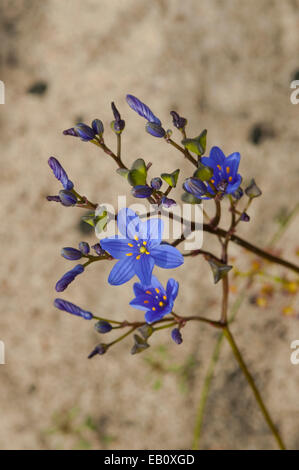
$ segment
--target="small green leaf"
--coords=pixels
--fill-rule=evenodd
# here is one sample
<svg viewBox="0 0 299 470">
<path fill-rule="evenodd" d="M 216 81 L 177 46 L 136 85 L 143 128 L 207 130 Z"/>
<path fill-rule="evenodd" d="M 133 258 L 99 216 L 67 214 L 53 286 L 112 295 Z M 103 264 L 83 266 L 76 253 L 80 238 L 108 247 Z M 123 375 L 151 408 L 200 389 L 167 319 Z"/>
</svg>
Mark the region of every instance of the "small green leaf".
<svg viewBox="0 0 299 470">
<path fill-rule="evenodd" d="M 188 204 L 201 204 L 202 202 L 202 200 L 197 198 L 193 195 L 186 192 L 182 194 L 181 199 L 184 202 Z"/>
<path fill-rule="evenodd" d="M 127 179 L 128 179 L 129 170 L 127 169 L 122 168 L 118 168 L 116 171 L 118 174 Z"/>
<path fill-rule="evenodd" d="M 213 169 L 204 165 L 200 162 L 198 164 L 198 169 L 195 171 L 193 176 L 196 178 L 197 178 L 202 181 L 209 181 L 213 175 Z"/>
<path fill-rule="evenodd" d="M 128 174 L 128 180 L 129 182 L 133 187 L 137 185 L 145 185 L 146 183 L 147 173 L 147 169 L 145 163 L 143 159 L 137 159 L 133 164 Z"/>
<path fill-rule="evenodd" d="M 180 170 L 178 169 L 176 170 L 170 174 L 166 173 L 162 173 L 161 176 L 161 177 L 168 185 L 175 188 L 177 183 Z"/>
<path fill-rule="evenodd" d="M 185 148 L 199 156 L 203 155 L 206 149 L 206 142 L 207 130 L 205 129 L 200 135 L 195 138 L 192 139 L 190 138 L 182 140 L 182 144 L 183 144 Z"/>
</svg>

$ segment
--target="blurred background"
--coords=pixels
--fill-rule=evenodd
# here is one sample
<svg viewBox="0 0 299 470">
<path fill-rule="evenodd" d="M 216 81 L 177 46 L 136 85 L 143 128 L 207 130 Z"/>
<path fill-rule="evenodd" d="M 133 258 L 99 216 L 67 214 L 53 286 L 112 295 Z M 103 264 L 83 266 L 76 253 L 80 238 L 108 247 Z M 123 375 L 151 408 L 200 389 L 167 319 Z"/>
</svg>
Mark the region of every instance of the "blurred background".
<svg viewBox="0 0 299 470">
<path fill-rule="evenodd" d="M 87 361 L 87 355 L 101 339 L 89 323 L 56 310 L 53 306 L 55 282 L 73 265 L 59 256 L 62 246 L 75 246 L 83 240 L 96 244 L 96 237 L 80 223 L 81 209 L 65 208 L 45 200 L 47 194 L 56 194 L 59 186 L 46 163 L 51 154 L 60 160 L 79 191 L 93 201 L 115 203 L 117 193 L 126 194 L 130 188 L 116 173 L 114 163 L 95 146 L 62 135 L 62 131 L 78 122 L 99 118 L 105 123 L 107 144 L 115 149 L 115 137 L 108 128 L 112 118 L 110 104 L 114 100 L 127 124 L 123 137 L 123 158 L 129 166 L 138 156 L 152 162 L 152 175 L 182 167 L 181 182 L 194 171 L 175 150 L 144 132 L 145 121 L 130 110 L 125 101 L 125 94 L 132 93 L 148 104 L 167 128 L 171 126 L 170 112 L 173 108 L 188 119 L 188 135 L 193 138 L 204 128 L 208 129 L 208 150 L 214 145 L 220 145 L 226 154 L 238 151 L 242 154 L 240 170 L 245 182 L 254 176 L 263 193 L 250 210 L 251 223 L 240 226 L 239 233 L 264 248 L 298 201 L 298 121 L 299 107 L 290 103 L 290 82 L 299 78 L 299 2 L 295 0 L 201 1 L 89 0 L 0 0 L 0 78 L 6 85 L 6 103 L 0 106 L 1 156 L 1 244 L 3 251 L 1 266 L 0 338 L 6 345 L 6 365 L 0 365 L 0 449 L 189 449 L 192 445 L 196 414 L 204 379 L 218 333 L 202 324 L 187 325 L 183 332 L 184 342 L 179 346 L 173 343 L 167 329 L 152 338 L 150 349 L 140 355 L 130 356 L 131 338 L 116 346 L 106 356 Z M 270 410 L 289 447 L 299 449 L 298 418 L 299 367 L 290 363 L 290 342 L 299 338 L 298 306 L 294 297 L 269 280 L 268 291 L 264 279 L 258 279 L 247 291 L 232 330 Z M 224 344 L 212 384 L 204 418 L 200 444 L 203 449 L 232 449 L 277 448 L 229 348 Z M 143 314 L 127 306 L 132 294 L 127 285 L 116 288 L 107 284 L 111 263 L 95 263 L 69 287 L 62 297 L 98 314 L 117 319 L 138 319 Z M 176 310 L 182 314 L 200 314 L 218 318 L 221 287 L 214 286 L 209 268 L 200 257 L 185 262 L 174 274 L 181 284 Z M 295 217 L 276 245 L 285 258 L 295 261 L 298 248 L 298 221 Z M 240 269 L 249 270 L 253 257 L 231 244 L 231 261 Z M 230 307 L 244 288 L 244 278 L 233 280 Z M 268 265 L 266 272 L 294 279 L 294 275 Z M 209 240 L 204 236 L 204 249 L 209 248 Z M 161 270 L 160 277 L 165 281 L 169 276 Z M 180 135 L 174 131 L 173 139 L 180 141 Z"/>
</svg>

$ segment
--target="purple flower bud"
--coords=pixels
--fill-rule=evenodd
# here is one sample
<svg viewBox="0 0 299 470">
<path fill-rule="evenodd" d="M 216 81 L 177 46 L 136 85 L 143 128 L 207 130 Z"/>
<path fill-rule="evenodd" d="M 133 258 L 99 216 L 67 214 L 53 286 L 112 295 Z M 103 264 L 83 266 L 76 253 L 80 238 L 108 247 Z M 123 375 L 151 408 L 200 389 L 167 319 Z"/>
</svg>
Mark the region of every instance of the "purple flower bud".
<svg viewBox="0 0 299 470">
<path fill-rule="evenodd" d="M 93 314 L 90 312 L 84 310 L 72 303 L 64 300 L 56 298 L 54 302 L 54 306 L 59 309 L 63 311 L 65 311 L 69 313 L 83 318 L 87 320 L 91 320 L 93 318 Z"/>
<path fill-rule="evenodd" d="M 243 195 L 244 194 L 242 189 L 240 186 L 233 194 L 232 192 L 232 196 L 237 200 L 241 199 L 241 198 Z"/>
<path fill-rule="evenodd" d="M 73 187 L 73 183 L 69 179 L 66 172 L 65 171 L 59 162 L 55 157 L 51 157 L 48 159 L 48 163 L 53 172 L 55 177 L 62 183 L 63 187 L 67 190 L 71 190 Z"/>
<path fill-rule="evenodd" d="M 110 332 L 112 329 L 112 325 L 108 322 L 103 320 L 99 320 L 94 326 L 95 330 L 99 333 L 104 334 Z"/>
<path fill-rule="evenodd" d="M 162 185 L 162 181 L 160 177 L 156 177 L 151 180 L 151 187 L 156 190 L 159 190 L 160 189 Z"/>
<path fill-rule="evenodd" d="M 76 137 L 78 137 L 77 133 L 76 133 L 74 128 L 70 128 L 63 131 L 64 136 L 65 135 L 68 135 Z"/>
<path fill-rule="evenodd" d="M 101 344 L 98 344 L 90 354 L 89 353 L 88 359 L 90 359 L 97 355 L 101 355 L 105 354 L 109 346 L 103 343 L 99 343 Z"/>
<path fill-rule="evenodd" d="M 117 134 L 122 132 L 125 127 L 125 121 L 121 119 L 121 118 L 120 114 L 115 105 L 113 101 L 111 104 L 111 105 L 115 120 L 111 122 L 111 127 L 114 132 L 117 133 Z"/>
<path fill-rule="evenodd" d="M 95 131 L 90 127 L 83 123 L 78 123 L 74 128 L 75 131 L 78 136 L 84 141 L 89 141 L 94 139 L 95 135 Z"/>
<path fill-rule="evenodd" d="M 207 188 L 205 184 L 200 180 L 196 178 L 191 178 L 186 179 L 183 185 L 184 190 L 189 193 L 199 198 L 207 193 Z"/>
<path fill-rule="evenodd" d="M 104 132 L 104 127 L 103 122 L 98 119 L 96 119 L 92 121 L 92 128 L 95 133 L 96 134 L 101 136 Z"/>
<path fill-rule="evenodd" d="M 176 201 L 174 199 L 168 198 L 165 196 L 163 196 L 161 200 L 161 205 L 167 208 L 169 208 L 175 205 L 176 205 Z"/>
<path fill-rule="evenodd" d="M 180 114 L 176 113 L 178 112 L 172 111 L 170 113 L 172 116 L 173 120 L 173 124 L 176 128 L 180 129 L 184 129 L 187 123 L 187 119 L 184 118 L 178 115 Z"/>
<path fill-rule="evenodd" d="M 80 264 L 78 264 L 71 270 L 65 273 L 62 277 L 56 284 L 55 288 L 57 292 L 61 292 L 65 290 L 72 281 L 80 274 L 84 271 L 84 266 Z"/>
<path fill-rule="evenodd" d="M 103 250 L 100 244 L 101 243 L 98 243 L 92 246 L 92 247 L 96 253 L 100 256 L 104 255 L 105 254 L 105 250 Z"/>
<path fill-rule="evenodd" d="M 153 192 L 153 188 L 152 188 L 147 185 L 137 185 L 133 187 L 131 191 L 132 195 L 137 198 L 146 198 L 150 197 Z"/>
<path fill-rule="evenodd" d="M 76 205 L 77 201 L 77 199 L 75 195 L 70 191 L 66 190 L 63 190 L 59 191 L 59 196 L 61 203 L 65 206 L 72 206 Z"/>
<path fill-rule="evenodd" d="M 146 127 L 146 131 L 151 135 L 155 137 L 162 138 L 166 135 L 165 131 L 160 125 L 153 122 L 147 122 Z"/>
<path fill-rule="evenodd" d="M 86 242 L 80 242 L 79 245 L 79 250 L 80 250 L 82 254 L 87 255 L 88 255 L 90 251 L 90 247 L 88 243 Z"/>
<path fill-rule="evenodd" d="M 59 196 L 55 195 L 56 196 L 47 196 L 47 200 L 50 201 L 58 202 L 61 203 L 61 201 Z"/>
<path fill-rule="evenodd" d="M 174 342 L 178 344 L 178 345 L 182 343 L 183 341 L 181 333 L 179 329 L 178 328 L 174 328 L 171 332 L 171 336 Z"/>
<path fill-rule="evenodd" d="M 61 254 L 65 259 L 70 260 L 78 260 L 82 258 L 82 254 L 81 251 L 71 247 L 66 247 L 61 249 Z"/>
<path fill-rule="evenodd" d="M 243 212 L 240 217 L 240 220 L 245 222 L 249 222 L 250 220 L 250 216 L 245 212 Z"/>
<path fill-rule="evenodd" d="M 139 99 L 132 95 L 128 94 L 126 97 L 127 102 L 130 107 L 141 116 L 148 120 L 148 121 L 152 123 L 156 123 L 159 126 L 161 126 L 161 122 L 153 113 L 148 106 L 141 102 Z"/>
</svg>

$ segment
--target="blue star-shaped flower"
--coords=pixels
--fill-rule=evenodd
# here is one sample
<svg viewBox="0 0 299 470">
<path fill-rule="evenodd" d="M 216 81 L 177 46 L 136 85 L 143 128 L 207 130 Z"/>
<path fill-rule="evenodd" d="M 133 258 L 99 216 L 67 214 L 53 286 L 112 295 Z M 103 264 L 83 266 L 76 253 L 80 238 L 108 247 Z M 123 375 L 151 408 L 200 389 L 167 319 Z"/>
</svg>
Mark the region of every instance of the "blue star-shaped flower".
<svg viewBox="0 0 299 470">
<path fill-rule="evenodd" d="M 138 309 L 146 311 L 145 316 L 146 323 L 151 323 L 159 320 L 172 311 L 174 302 L 178 293 L 179 285 L 177 281 L 173 279 L 169 279 L 167 284 L 166 291 L 164 288 L 155 276 L 152 276 L 152 280 L 150 286 L 144 286 L 139 283 L 134 283 L 134 288 L 135 298 L 130 303 L 131 306 Z"/>
<path fill-rule="evenodd" d="M 101 240 L 101 246 L 105 250 L 113 257 L 119 260 L 112 269 L 109 276 L 108 281 L 111 285 L 120 285 L 130 280 L 136 274 L 143 284 L 147 285 L 151 284 L 152 272 L 155 264 L 162 268 L 175 268 L 183 264 L 184 260 L 182 255 L 176 248 L 166 244 L 161 244 L 163 229 L 163 221 L 157 218 L 149 219 L 143 223 L 136 213 L 130 209 L 126 208 L 119 211 L 117 222 L 121 236 L 119 235 Z"/>
<path fill-rule="evenodd" d="M 203 157 L 201 160 L 202 164 L 209 167 L 213 169 L 213 176 L 211 179 L 211 181 L 216 188 L 221 188 L 225 187 L 224 193 L 229 194 L 234 193 L 239 187 L 242 181 L 242 178 L 240 174 L 238 174 L 238 169 L 240 161 L 240 155 L 237 151 L 233 153 L 227 157 L 225 155 L 219 147 L 214 146 L 210 151 L 209 157 Z M 211 188 L 209 188 L 210 193 Z M 212 193 L 214 192 L 212 189 Z"/>
</svg>

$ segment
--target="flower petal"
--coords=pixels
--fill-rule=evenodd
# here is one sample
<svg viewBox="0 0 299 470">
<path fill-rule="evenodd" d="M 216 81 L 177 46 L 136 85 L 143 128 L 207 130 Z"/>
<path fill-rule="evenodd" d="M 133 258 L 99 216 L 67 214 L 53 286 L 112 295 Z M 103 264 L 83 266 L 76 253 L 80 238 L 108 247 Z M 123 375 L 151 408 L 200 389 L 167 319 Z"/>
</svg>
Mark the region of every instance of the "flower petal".
<svg viewBox="0 0 299 470">
<path fill-rule="evenodd" d="M 119 212 L 117 218 L 118 229 L 123 236 L 133 239 L 137 232 L 139 228 L 140 219 L 136 213 L 130 209 L 126 208 L 119 210 Z"/>
<path fill-rule="evenodd" d="M 228 185 L 226 189 L 226 193 L 230 194 L 235 192 L 239 187 L 242 181 L 242 178 L 240 174 L 237 174 L 235 178 L 233 183 L 229 184 Z"/>
<path fill-rule="evenodd" d="M 182 254 L 174 246 L 163 244 L 151 250 L 150 254 L 154 259 L 157 266 L 168 269 L 178 267 L 184 263 L 184 259 Z"/>
<path fill-rule="evenodd" d="M 157 278 L 156 276 L 152 275 L 151 283 L 150 287 L 157 288 L 161 290 L 161 292 L 165 292 L 165 289 L 164 288 L 160 282 Z"/>
<path fill-rule="evenodd" d="M 132 251 L 132 247 L 131 247 L 127 244 L 131 243 L 131 239 L 128 239 L 120 238 L 116 235 L 115 237 L 106 238 L 101 240 L 101 247 L 106 251 L 113 257 L 117 259 L 121 259 L 126 257 L 127 253 L 133 252 Z"/>
<path fill-rule="evenodd" d="M 219 147 L 215 146 L 210 150 L 210 153 L 209 158 L 213 160 L 213 162 L 217 165 L 222 165 L 225 161 L 226 158 L 224 153 L 223 152 Z"/>
<path fill-rule="evenodd" d="M 229 174 L 234 177 L 237 173 L 240 161 L 240 153 L 238 152 L 234 152 L 234 153 L 228 156 L 225 161 L 225 165 L 227 168 L 228 166 L 230 170 Z"/>
<path fill-rule="evenodd" d="M 174 279 L 172 279 L 172 278 L 168 280 L 166 290 L 167 296 L 173 303 L 176 298 L 178 294 L 179 287 L 179 283 Z"/>
<path fill-rule="evenodd" d="M 149 255 L 142 255 L 139 260 L 136 260 L 135 265 L 135 272 L 136 274 L 139 278 L 142 284 L 146 285 L 150 285 L 151 284 L 152 274 L 153 268 L 155 263 L 153 257 Z"/>
<path fill-rule="evenodd" d="M 133 288 L 134 293 L 136 297 L 144 294 L 146 289 L 146 287 L 145 287 L 140 283 L 134 283 Z"/>
<path fill-rule="evenodd" d="M 157 218 L 151 218 L 144 222 L 140 222 L 139 229 L 139 235 L 141 239 L 150 240 L 150 246 L 153 247 L 159 245 L 161 242 L 162 237 L 164 228 L 164 223 L 161 219 Z"/>
<path fill-rule="evenodd" d="M 163 317 L 166 313 L 162 312 L 152 311 L 147 311 L 145 315 L 145 319 L 147 323 L 152 323 L 155 321 L 162 319 Z"/>
<path fill-rule="evenodd" d="M 135 274 L 135 262 L 136 262 L 134 257 L 127 257 L 124 259 L 122 259 L 116 263 L 112 269 L 108 278 L 108 282 L 112 285 L 120 285 L 130 280 Z"/>
<path fill-rule="evenodd" d="M 150 307 L 149 303 L 146 299 L 146 296 L 142 295 L 138 296 L 136 296 L 136 298 L 131 301 L 130 304 L 131 306 L 140 310 L 147 311 L 148 311 L 149 307 Z M 143 302 L 146 300 L 146 303 Z"/>
</svg>

